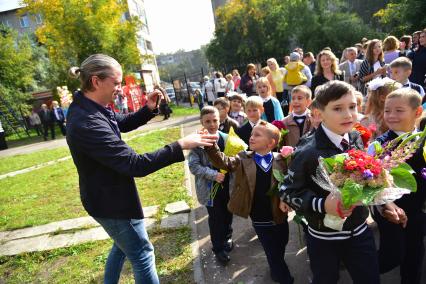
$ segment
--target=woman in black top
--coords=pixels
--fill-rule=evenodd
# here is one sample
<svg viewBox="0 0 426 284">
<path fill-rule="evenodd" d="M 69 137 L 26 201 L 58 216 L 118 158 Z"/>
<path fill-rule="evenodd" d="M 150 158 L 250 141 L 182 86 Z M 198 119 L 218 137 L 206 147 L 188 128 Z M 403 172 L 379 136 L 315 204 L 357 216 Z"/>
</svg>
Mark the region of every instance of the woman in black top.
<svg viewBox="0 0 426 284">
<path fill-rule="evenodd" d="M 377 77 L 382 77 L 382 78 L 386 76 L 386 68 L 384 60 L 384 55 L 382 47 L 382 43 L 379 39 L 374 39 L 370 41 L 367 47 L 366 56 L 364 60 L 361 64 L 359 74 L 359 78 L 361 83 L 360 90 L 365 97 L 367 95 L 367 91 L 366 84 L 373 79 Z"/>
<path fill-rule="evenodd" d="M 315 98 L 315 89 L 319 86 L 324 84 L 329 81 L 336 80 L 343 81 L 344 77 L 342 73 L 338 67 L 338 61 L 334 53 L 329 50 L 322 50 L 317 57 L 317 62 L 316 67 L 315 74 L 312 78 L 311 85 L 312 97 Z"/>
</svg>

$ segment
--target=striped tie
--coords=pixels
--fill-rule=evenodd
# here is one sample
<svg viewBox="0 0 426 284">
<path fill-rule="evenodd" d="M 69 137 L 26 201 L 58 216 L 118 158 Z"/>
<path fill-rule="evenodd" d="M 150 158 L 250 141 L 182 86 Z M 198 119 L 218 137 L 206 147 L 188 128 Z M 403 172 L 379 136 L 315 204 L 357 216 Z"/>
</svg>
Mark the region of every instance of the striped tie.
<svg viewBox="0 0 426 284">
<path fill-rule="evenodd" d="M 344 138 L 342 139 L 340 144 L 343 151 L 344 152 L 348 151 L 350 147 L 349 142 L 345 139 Z"/>
</svg>

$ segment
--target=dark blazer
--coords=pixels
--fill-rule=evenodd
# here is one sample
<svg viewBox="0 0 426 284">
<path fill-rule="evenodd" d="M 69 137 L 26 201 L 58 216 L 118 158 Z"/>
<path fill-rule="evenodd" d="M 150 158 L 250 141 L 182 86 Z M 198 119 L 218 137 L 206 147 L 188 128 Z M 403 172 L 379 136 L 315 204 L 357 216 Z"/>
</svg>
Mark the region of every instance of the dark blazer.
<svg viewBox="0 0 426 284">
<path fill-rule="evenodd" d="M 238 122 L 228 116 L 224 121 L 224 122 L 220 124 L 219 129 L 221 132 L 225 133 L 229 133 L 231 127 L 233 127 L 234 131 L 238 128 Z"/>
<path fill-rule="evenodd" d="M 245 123 L 241 126 L 235 130 L 236 134 L 248 145 L 249 145 L 249 141 L 251 134 L 253 128 L 252 127 L 249 121 L 245 121 L 247 122 Z"/>
<path fill-rule="evenodd" d="M 426 168 L 426 163 L 423 156 L 423 150 L 424 142 L 416 151 L 411 158 L 406 161 L 413 169 L 415 172 L 414 176 L 415 176 L 417 184 L 417 191 L 414 193 L 408 194 L 395 201 L 395 204 L 402 208 L 407 214 L 409 218 L 411 214 L 416 214 L 422 211 L 426 214 L 426 180 L 422 178 L 421 172 L 423 168 Z M 379 137 L 375 139 L 383 144 L 394 139 L 399 136 L 393 131 L 389 130 Z"/>
<path fill-rule="evenodd" d="M 321 74 L 322 75 L 314 75 L 312 78 L 311 82 L 312 100 L 315 96 L 315 89 L 319 86 L 324 84 L 328 82 L 329 80 Z M 334 80 L 344 81 L 344 75 L 342 74 L 339 75 L 337 74 L 334 75 Z"/>
<path fill-rule="evenodd" d="M 55 115 L 55 111 L 54 108 L 50 111 L 51 115 L 51 117 L 52 121 L 59 122 L 64 122 L 65 120 L 65 116 L 63 111 L 61 107 L 59 107 L 57 108 L 58 118 L 60 119 L 57 119 Z"/>
<path fill-rule="evenodd" d="M 333 230 L 323 225 L 323 221 L 325 209 L 324 208 L 325 199 L 330 192 L 324 190 L 313 181 L 311 176 L 316 174 L 316 170 L 319 163 L 317 158 L 321 157 L 325 158 L 342 153 L 342 150 L 335 146 L 328 137 L 320 125 L 312 136 L 308 139 L 299 147 L 297 147 L 286 178 L 283 185 L 280 190 L 281 199 L 293 208 L 305 216 L 310 227 L 316 230 L 327 232 Z M 344 224 L 343 230 L 351 230 L 359 226 L 364 223 L 368 215 L 368 209 L 364 206 L 357 206 L 353 211 L 350 217 L 348 217 Z M 352 148 L 359 149 L 363 149 L 363 144 L 358 132 L 349 132 L 349 143 Z"/>
<path fill-rule="evenodd" d="M 48 124 L 53 122 L 52 117 L 52 113 L 49 109 L 43 110 L 43 109 L 38 112 L 38 114 L 39 116 L 42 124 Z"/>
<path fill-rule="evenodd" d="M 144 217 L 135 182 L 133 177 L 143 177 L 175 162 L 183 161 L 184 157 L 180 145 L 176 142 L 166 146 L 154 152 L 141 155 L 133 151 L 121 138 L 121 131 L 128 132 L 148 122 L 154 115 L 146 106 L 137 112 L 125 115 L 112 112 L 85 97 L 82 93 L 76 93 L 67 115 L 67 142 L 79 175 L 80 195 L 84 207 L 91 216 L 107 218 L 130 218 L 139 219 Z"/>
</svg>

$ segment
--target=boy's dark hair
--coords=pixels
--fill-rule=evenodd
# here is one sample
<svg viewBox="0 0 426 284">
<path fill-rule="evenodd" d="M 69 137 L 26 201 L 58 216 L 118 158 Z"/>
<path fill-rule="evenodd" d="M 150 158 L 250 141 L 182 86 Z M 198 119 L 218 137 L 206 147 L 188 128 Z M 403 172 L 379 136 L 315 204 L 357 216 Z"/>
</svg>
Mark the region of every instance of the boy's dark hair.
<svg viewBox="0 0 426 284">
<path fill-rule="evenodd" d="M 214 106 L 219 105 L 224 108 L 230 108 L 230 104 L 228 100 L 229 99 L 223 98 L 225 97 L 220 97 L 215 100 L 213 104 Z"/>
<path fill-rule="evenodd" d="M 215 107 L 211 106 L 206 106 L 202 108 L 200 112 L 200 118 L 201 120 L 203 116 L 209 114 L 215 114 L 219 115 L 219 113 L 217 109 Z"/>
<path fill-rule="evenodd" d="M 310 100 L 312 97 L 312 91 L 307 86 L 303 85 L 299 85 L 297 86 L 291 90 L 291 95 L 292 95 L 297 92 L 300 92 L 304 94 L 306 98 L 306 99 Z"/>
<path fill-rule="evenodd" d="M 399 57 L 392 61 L 390 65 L 390 68 L 402 68 L 405 70 L 410 70 L 412 69 L 412 65 L 411 60 L 405 57 Z"/>
<path fill-rule="evenodd" d="M 338 100 L 339 99 L 348 93 L 352 93 L 353 94 L 355 90 L 354 87 L 349 84 L 345 82 L 335 80 L 325 83 L 323 86 L 316 94 L 315 98 L 316 102 L 317 100 L 318 108 L 322 110 L 327 106 L 329 102 Z"/>
<path fill-rule="evenodd" d="M 414 109 L 415 109 L 421 106 L 422 98 L 419 93 L 415 90 L 410 88 L 401 88 L 391 92 L 386 98 L 387 101 L 387 99 L 396 98 L 402 98 L 407 100 L 409 105 Z"/>
<path fill-rule="evenodd" d="M 311 112 L 315 109 L 319 109 L 319 106 L 317 101 L 316 98 L 311 102 L 310 106 L 309 104 L 309 109 Z"/>
<path fill-rule="evenodd" d="M 409 49 L 410 47 L 408 45 L 412 39 L 413 38 L 409 35 L 405 35 L 401 37 L 400 40 L 400 41 L 405 43 L 406 45 L 406 49 Z"/>
</svg>

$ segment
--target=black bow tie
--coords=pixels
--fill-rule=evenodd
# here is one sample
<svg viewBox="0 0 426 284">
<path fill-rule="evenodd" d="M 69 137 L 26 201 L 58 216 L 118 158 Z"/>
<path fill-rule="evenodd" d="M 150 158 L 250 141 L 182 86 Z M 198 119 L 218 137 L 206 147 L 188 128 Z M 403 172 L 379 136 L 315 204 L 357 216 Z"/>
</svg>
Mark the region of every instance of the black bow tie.
<svg viewBox="0 0 426 284">
<path fill-rule="evenodd" d="M 294 119 L 306 119 L 306 115 L 302 115 L 300 116 L 293 116 Z"/>
</svg>

